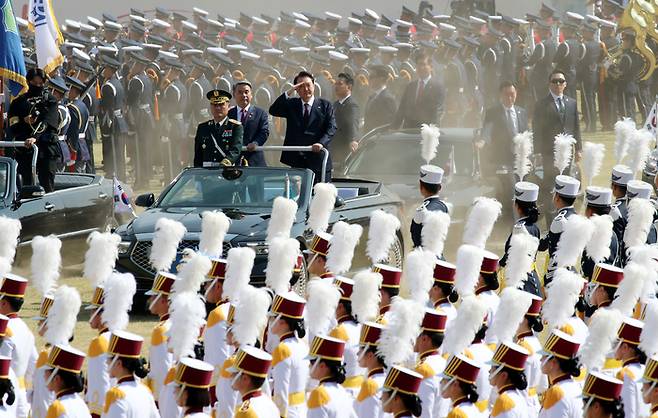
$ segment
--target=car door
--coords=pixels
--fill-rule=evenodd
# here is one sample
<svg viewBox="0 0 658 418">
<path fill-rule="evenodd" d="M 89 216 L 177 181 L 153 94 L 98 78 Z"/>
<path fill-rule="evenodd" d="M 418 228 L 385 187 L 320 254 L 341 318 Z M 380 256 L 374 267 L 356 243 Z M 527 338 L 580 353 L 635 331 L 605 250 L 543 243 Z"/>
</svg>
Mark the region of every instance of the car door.
<svg viewBox="0 0 658 418">
<path fill-rule="evenodd" d="M 81 236 L 86 237 L 91 231 L 104 229 L 113 210 L 112 197 L 110 189 L 102 185 L 100 177 L 91 175 L 67 173 L 68 174 L 58 174 L 56 178 L 56 187 L 60 184 L 60 189 L 56 191 L 65 206 L 65 215 L 64 236 L 68 238 L 75 238 Z"/>
</svg>

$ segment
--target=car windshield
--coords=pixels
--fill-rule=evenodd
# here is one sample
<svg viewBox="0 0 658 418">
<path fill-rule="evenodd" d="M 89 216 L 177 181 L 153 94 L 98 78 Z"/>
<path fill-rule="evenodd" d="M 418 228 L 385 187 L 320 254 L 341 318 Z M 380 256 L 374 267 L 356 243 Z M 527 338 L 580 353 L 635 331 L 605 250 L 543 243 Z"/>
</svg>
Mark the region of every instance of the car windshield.
<svg viewBox="0 0 658 418">
<path fill-rule="evenodd" d="M 299 207 L 303 205 L 306 199 L 306 182 L 310 180 L 309 174 L 305 170 L 262 168 L 231 168 L 222 170 L 194 169 L 186 171 L 165 193 L 160 200 L 158 207 L 187 207 L 191 206 L 204 207 L 233 208 L 242 210 L 250 208 L 258 208 L 259 213 L 272 208 L 274 199 L 279 196 L 288 197 L 298 202 Z"/>
</svg>

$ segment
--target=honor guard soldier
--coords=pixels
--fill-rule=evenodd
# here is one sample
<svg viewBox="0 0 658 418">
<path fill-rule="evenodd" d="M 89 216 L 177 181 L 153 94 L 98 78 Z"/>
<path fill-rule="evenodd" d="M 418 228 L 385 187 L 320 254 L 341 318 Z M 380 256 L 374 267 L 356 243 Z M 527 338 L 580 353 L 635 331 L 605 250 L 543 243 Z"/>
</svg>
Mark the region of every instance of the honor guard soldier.
<svg viewBox="0 0 658 418">
<path fill-rule="evenodd" d="M 202 123 L 198 125 L 195 140 L 194 167 L 208 167 L 231 166 L 236 165 L 241 153 L 243 130 L 242 124 L 236 120 L 228 118 L 229 103 L 232 97 L 229 92 L 221 90 L 212 90 L 205 95 L 210 102 L 213 119 Z"/>
<path fill-rule="evenodd" d="M 492 360 L 492 369 L 489 376 L 489 380 L 494 388 L 499 393 L 493 405 L 491 416 L 505 418 L 513 418 L 532 417 L 527 401 L 528 397 L 526 376 L 524 371 L 529 352 L 521 346 L 511 342 L 503 342 L 498 344 Z"/>
<path fill-rule="evenodd" d="M 71 120 L 66 134 L 69 145 L 76 154 L 75 163 L 74 168 L 76 172 L 82 173 L 86 172 L 86 165 L 91 162 L 91 154 L 86 141 L 86 136 L 88 131 L 89 115 L 89 110 L 82 100 L 80 95 L 85 91 L 86 87 L 79 79 L 70 76 L 66 76 L 66 82 L 69 87 L 69 101 L 66 106 L 67 106 Z"/>
<path fill-rule="evenodd" d="M 633 199 L 641 199 L 649 201 L 654 190 L 652 185 L 646 182 L 639 180 L 630 180 L 627 185 L 627 190 L 626 194 L 627 200 L 627 209 Z M 651 219 L 640 216 L 635 216 L 636 226 L 645 223 L 650 223 L 650 225 L 645 224 L 640 228 L 644 229 L 648 228 L 648 234 L 645 244 L 655 244 L 658 238 L 658 233 L 655 222 L 656 218 L 655 210 Z M 633 236 L 625 236 L 620 243 L 620 265 L 625 267 L 628 257 L 628 250 L 627 243 L 633 242 Z M 628 227 L 630 219 L 629 219 L 628 208 L 626 211 L 626 226 Z M 628 232 L 625 230 L 624 235 Z M 630 229 L 627 231 L 630 233 Z"/>
<path fill-rule="evenodd" d="M 644 328 L 644 322 L 631 318 L 623 318 L 622 323 L 617 333 L 618 342 L 615 354 L 615 359 L 622 362 L 622 367 L 616 375 L 617 379 L 623 381 L 623 388 L 621 393 L 624 411 L 627 417 L 639 416 L 646 417 L 650 415 L 649 406 L 642 399 L 642 376 L 644 372 L 647 358 L 646 351 L 654 349 L 651 347 L 647 347 L 644 343 L 642 349 L 639 348 L 642 338 L 641 338 Z"/>
<path fill-rule="evenodd" d="M 242 403 L 236 408 L 234 418 L 250 418 L 254 417 L 263 418 L 276 418 L 280 417 L 279 410 L 269 396 L 261 391 L 261 388 L 266 381 L 272 360 L 272 356 L 264 351 L 257 348 L 246 345 L 240 348 L 237 353 L 235 363 L 232 369 L 237 373 L 233 379 L 232 388 L 239 392 L 242 398 Z"/>
<path fill-rule="evenodd" d="M 400 285 L 402 274 L 402 270 L 395 267 L 382 264 L 375 264 L 372 268 L 373 272 L 381 274 L 382 278 L 382 282 L 380 288 L 380 292 L 379 315 L 376 322 L 385 324 L 387 319 L 387 313 L 389 312 L 392 301 L 393 298 L 399 295 L 400 291 Z"/>
<path fill-rule="evenodd" d="M 90 413 L 88 408 L 80 394 L 84 389 L 84 380 L 81 371 L 85 358 L 85 354 L 68 345 L 58 345 L 52 347 L 47 361 L 45 365 L 45 376 L 47 380 L 47 385 L 49 390 L 56 395 L 56 399 L 50 405 L 47 412 L 47 417 L 61 417 L 84 418 L 90 417 Z"/>
<path fill-rule="evenodd" d="M 18 381 L 16 378 L 15 374 L 11 368 L 11 357 L 4 355 L 0 355 L 0 396 L 4 399 L 5 395 L 12 396 L 16 387 L 18 387 Z M 11 404 L 9 404 L 8 401 L 4 401 L 2 405 L 0 405 L 0 416 L 7 417 L 17 417 L 17 410 L 18 406 L 16 400 Z M 1 337 L 4 338 L 6 331 L 7 318 L 3 315 L 0 318 L 4 323 Z"/>
<path fill-rule="evenodd" d="M 480 411 L 476 405 L 479 396 L 476 385 L 476 381 L 480 372 L 480 365 L 474 361 L 461 354 L 453 355 L 447 360 L 442 376 L 440 395 L 444 398 L 453 402 L 447 417 L 457 417 L 480 418 L 484 416 Z"/>
<path fill-rule="evenodd" d="M 172 58 L 164 59 L 165 64 L 169 69 L 165 81 L 166 85 L 163 91 L 160 102 L 161 111 L 162 115 L 166 117 L 168 129 L 162 132 L 162 136 L 168 138 L 169 155 L 165 160 L 165 165 L 170 167 L 172 176 L 176 174 L 181 166 L 185 166 L 187 162 L 184 156 L 189 155 L 189 148 L 187 138 L 187 128 L 184 115 L 188 105 L 188 92 L 186 87 L 179 77 L 183 74 L 184 66 L 181 62 Z"/>
<path fill-rule="evenodd" d="M 212 379 L 213 371 L 212 365 L 196 359 L 188 358 L 182 358 L 179 363 L 175 375 L 174 381 L 178 387 L 176 392 L 178 405 L 183 408 L 183 417 L 188 418 L 210 418 L 211 416 L 205 413 L 204 409 L 210 407 L 210 395 L 209 390 Z"/>
<path fill-rule="evenodd" d="M 454 288 L 456 272 L 456 265 L 442 260 L 436 260 L 433 276 L 434 282 L 432 287 L 429 292 L 429 296 L 430 302 L 434 308 L 442 312 L 447 317 L 446 322 L 449 323 L 456 315 L 457 311 L 454 305 L 458 300 L 458 295 Z"/>
<path fill-rule="evenodd" d="M 116 74 L 122 64 L 114 58 L 106 55 L 101 55 L 102 78 L 105 80 L 101 88 L 101 97 L 99 105 L 100 111 L 100 128 L 102 143 L 103 164 L 105 173 L 116 175 L 119 180 L 125 180 L 125 142 L 128 131 L 128 125 L 123 113 L 126 105 L 125 90 L 122 82 Z"/>
<path fill-rule="evenodd" d="M 584 405 L 582 413 L 584 417 L 596 416 L 597 411 L 600 416 L 618 417 L 625 416 L 629 417 L 634 416 L 649 416 L 647 415 L 624 415 L 624 406 L 622 400 L 622 382 L 614 377 L 599 372 L 591 371 L 586 377 L 582 392 L 582 401 Z"/>
<path fill-rule="evenodd" d="M 424 199 L 422 204 L 418 207 L 411 223 L 410 229 L 413 246 L 417 247 L 422 245 L 422 232 L 424 215 L 425 211 L 439 211 L 448 213 L 448 206 L 439 198 L 438 194 L 441 189 L 441 184 L 444 171 L 440 167 L 432 165 L 422 165 L 420 169 L 419 190 Z"/>
<path fill-rule="evenodd" d="M 642 399 L 645 403 L 650 405 L 651 413 L 651 418 L 655 418 L 658 417 L 658 357 L 654 356 L 648 359 L 642 378 Z"/>
<path fill-rule="evenodd" d="M 416 417 L 421 416 L 422 409 L 426 406 L 421 405 L 421 401 L 417 394 L 421 384 L 422 376 L 412 370 L 396 365 L 389 370 L 384 383 L 382 398 L 382 412 L 395 417 Z"/>
<path fill-rule="evenodd" d="M 448 316 L 443 312 L 432 308 L 425 308 L 424 318 L 421 324 L 421 331 L 414 344 L 414 350 L 418 356 L 418 361 L 414 370 L 422 376 L 422 381 L 418 390 L 418 396 L 422 402 L 423 411 L 420 416 L 424 418 L 447 416 L 449 408 L 449 402 L 441 397 L 440 376 L 445 366 L 445 360 L 439 351 L 442 344 Z"/>
<path fill-rule="evenodd" d="M 549 231 L 540 241 L 538 251 L 548 251 L 547 271 L 544 280 L 544 285 L 550 283 L 556 264 L 554 257 L 558 243 L 568 218 L 572 215 L 576 213 L 573 205 L 578 194 L 580 186 L 580 182 L 572 177 L 563 175 L 558 175 L 555 179 L 555 183 L 553 199 L 553 203 L 558 212 L 550 225 Z"/>
<path fill-rule="evenodd" d="M 630 168 L 624 165 L 615 165 L 612 170 L 611 177 L 611 187 L 615 202 L 610 213 L 613 219 L 613 229 L 619 242 L 622 242 L 624 233 L 626 227 L 628 207 L 627 186 L 629 182 L 633 179 L 633 173 Z"/>
<path fill-rule="evenodd" d="M 91 340 L 88 350 L 86 390 L 85 399 L 89 407 L 92 418 L 100 418 L 103 410 L 105 396 L 111 385 L 107 365 L 107 352 L 110 335 L 108 327 L 102 320 L 102 314 L 104 298 L 104 288 L 101 286 L 97 286 L 94 291 L 91 302 L 85 309 L 92 311 L 89 321 L 90 327 L 98 332 L 98 335 Z"/>
<path fill-rule="evenodd" d="M 381 416 L 382 407 L 380 390 L 383 386 L 385 378 L 385 360 L 378 352 L 379 342 L 379 338 L 383 329 L 383 325 L 372 322 L 364 322 L 361 326 L 361 331 L 359 343 L 360 348 L 359 353 L 359 365 L 365 368 L 367 372 L 358 395 L 354 403 L 354 408 L 357 416 L 362 417 L 370 416 L 375 417 Z"/>
<path fill-rule="evenodd" d="M 211 118 L 208 107 L 204 105 L 203 98 L 206 97 L 213 88 L 210 81 L 206 78 L 206 74 L 212 73 L 213 70 L 211 66 L 199 57 L 193 56 L 191 60 L 192 68 L 188 75 L 191 82 L 188 87 L 188 97 L 189 99 L 187 112 L 190 124 L 188 134 L 191 139 L 194 135 L 192 130 L 195 126 L 204 122 Z M 186 55 L 184 50 L 183 55 Z"/>
<path fill-rule="evenodd" d="M 586 190 L 586 205 L 585 215 L 588 219 L 594 216 L 601 216 L 608 215 L 611 209 L 612 199 L 612 190 L 607 188 L 592 186 L 588 186 Z M 611 238 L 609 243 L 593 243 L 592 247 L 609 246 L 610 251 L 608 257 L 594 260 L 584 249 L 581 259 L 581 271 L 584 277 L 589 280 L 592 276 L 595 264 L 599 262 L 616 265 L 619 251 L 619 243 L 616 236 L 612 230 Z"/>
</svg>

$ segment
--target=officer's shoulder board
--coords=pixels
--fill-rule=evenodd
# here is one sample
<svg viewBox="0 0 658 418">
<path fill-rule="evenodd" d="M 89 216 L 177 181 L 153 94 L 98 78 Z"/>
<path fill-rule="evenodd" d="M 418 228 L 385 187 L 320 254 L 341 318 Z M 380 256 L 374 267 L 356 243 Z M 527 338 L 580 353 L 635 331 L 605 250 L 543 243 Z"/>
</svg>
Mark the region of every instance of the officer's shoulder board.
<svg viewBox="0 0 658 418">
<path fill-rule="evenodd" d="M 555 233 L 559 233 L 563 232 L 565 223 L 566 223 L 567 219 L 567 212 L 565 211 L 560 211 L 553 220 L 550 226 L 550 232 Z"/>
<path fill-rule="evenodd" d="M 241 122 L 235 119 L 230 119 L 229 117 L 228 121 L 234 124 L 238 125 L 242 125 Z"/>
</svg>

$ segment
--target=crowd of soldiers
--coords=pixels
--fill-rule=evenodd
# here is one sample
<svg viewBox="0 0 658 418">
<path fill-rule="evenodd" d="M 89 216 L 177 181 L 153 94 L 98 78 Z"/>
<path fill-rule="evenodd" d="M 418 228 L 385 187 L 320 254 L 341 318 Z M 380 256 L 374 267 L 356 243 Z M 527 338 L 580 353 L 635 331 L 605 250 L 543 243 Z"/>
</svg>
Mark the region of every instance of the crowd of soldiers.
<svg viewBox="0 0 658 418">
<path fill-rule="evenodd" d="M 129 178 L 139 187 L 146 185 L 154 172 L 162 172 L 166 181 L 176 174 L 180 168 L 191 164 L 197 125 L 211 119 L 205 97 L 213 88 L 232 93 L 239 81 L 248 81 L 253 106 L 266 109 L 282 94 L 293 87 L 293 78 L 303 70 L 314 75 L 315 96 L 336 103 L 343 100 L 335 91 L 340 73 L 349 77 L 349 96 L 356 105 L 356 129 L 345 129 L 350 137 L 331 149 L 335 161 L 342 161 L 349 152 L 357 148 L 360 135 L 385 124 L 395 128 L 417 128 L 420 123 L 432 123 L 445 127 L 482 127 L 485 109 L 498 104 L 500 83 L 513 82 L 518 92 L 518 104 L 532 113 L 535 102 L 545 96 L 547 78 L 553 69 L 561 69 L 569 82 L 565 94 L 573 99 L 580 91 L 582 115 L 588 130 L 609 129 L 621 117 L 643 118 L 655 92 L 653 77 L 641 82 L 639 72 L 644 60 L 634 41 L 635 31 L 618 31 L 616 22 L 625 9 L 613 0 L 607 0 L 597 5 L 596 13 L 585 17 L 570 12 L 561 17 L 549 4 L 543 4 L 537 15 L 528 14 L 522 19 L 457 8 L 452 15 L 434 15 L 428 2 L 422 2 L 417 11 L 403 7 L 399 18 L 389 18 L 370 9 L 344 17 L 334 13 L 281 12 L 278 17 L 241 15 L 234 19 L 196 8 L 190 14 L 158 8 L 149 13 L 133 8 L 128 16 L 88 17 L 86 22 L 67 19 L 62 26 L 64 64 L 50 75 L 61 98 L 59 117 L 52 128 L 60 139 L 66 138 L 57 162 L 57 168 L 91 172 L 98 166 L 122 180 Z M 27 68 L 36 67 L 32 35 L 25 20 L 18 19 Z M 410 81 L 427 78 L 426 71 L 431 72 L 433 89 L 422 96 L 420 88 L 409 95 Z M 271 128 L 266 133 L 276 141 L 284 136 L 285 120 L 270 115 Z M 11 128 L 8 134 L 23 142 L 35 130 L 33 126 Z M 94 161 L 93 144 L 99 135 L 103 146 L 102 161 Z M 25 114 L 13 121 L 23 121 Z"/>
</svg>

